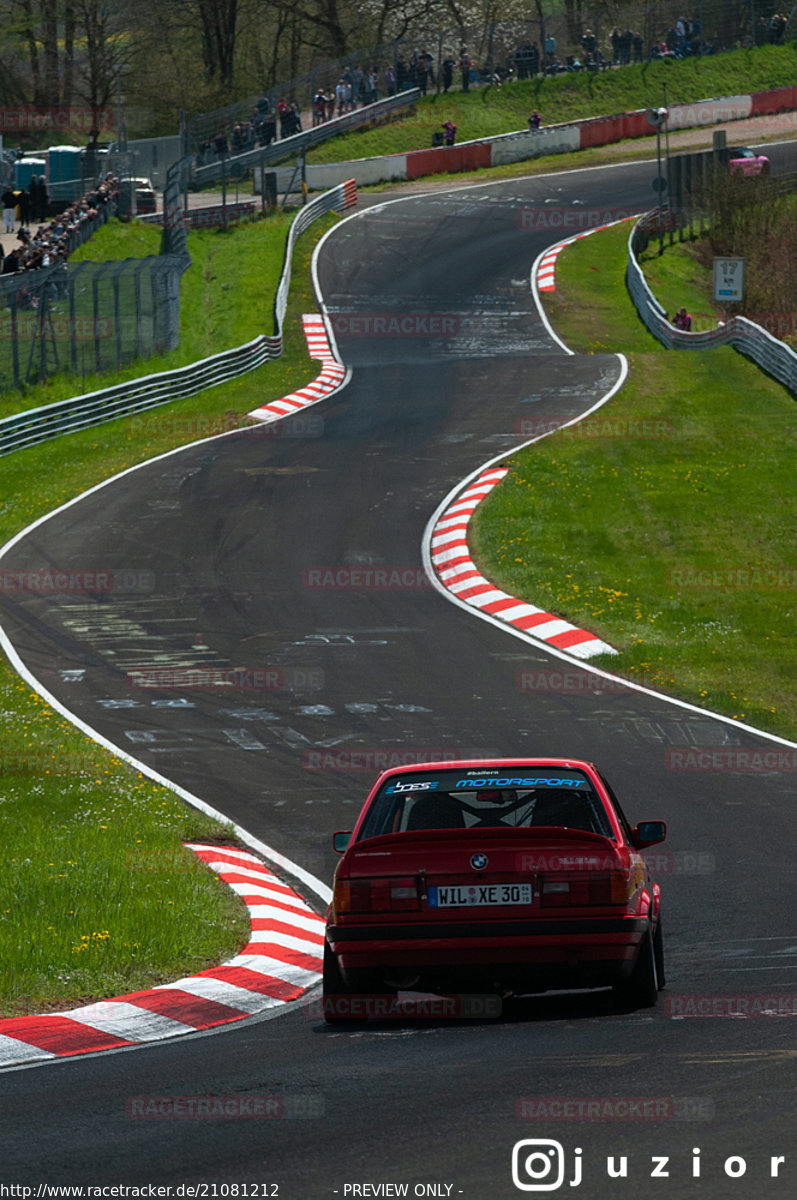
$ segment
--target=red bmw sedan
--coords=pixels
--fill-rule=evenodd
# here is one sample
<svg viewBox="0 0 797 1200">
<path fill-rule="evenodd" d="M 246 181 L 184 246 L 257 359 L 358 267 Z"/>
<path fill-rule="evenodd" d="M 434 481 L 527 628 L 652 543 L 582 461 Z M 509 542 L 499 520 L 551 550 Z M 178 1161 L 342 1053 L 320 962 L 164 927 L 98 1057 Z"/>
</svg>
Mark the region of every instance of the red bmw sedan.
<svg viewBox="0 0 797 1200">
<path fill-rule="evenodd" d="M 572 759 L 534 759 L 431 763 L 391 769 L 378 776 L 353 830 L 334 834 L 334 846 L 342 855 L 335 874 L 333 898 L 327 917 L 324 963 L 324 1015 L 331 1024 L 359 1019 L 365 1010 L 361 998 L 410 991 L 429 993 L 486 992 L 527 994 L 556 989 L 612 987 L 622 1006 L 652 1006 L 665 982 L 659 890 L 646 865 L 642 849 L 665 840 L 666 823 L 654 819 L 631 826 L 610 786 L 593 764 Z"/>
</svg>

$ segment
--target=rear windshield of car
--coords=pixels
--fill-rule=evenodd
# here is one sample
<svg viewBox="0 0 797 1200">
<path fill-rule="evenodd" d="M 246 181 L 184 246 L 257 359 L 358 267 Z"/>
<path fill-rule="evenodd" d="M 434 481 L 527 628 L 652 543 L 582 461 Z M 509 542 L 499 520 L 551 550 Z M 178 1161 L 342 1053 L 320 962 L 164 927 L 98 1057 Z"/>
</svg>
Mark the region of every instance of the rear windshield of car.
<svg viewBox="0 0 797 1200">
<path fill-rule="evenodd" d="M 521 767 L 481 773 L 473 770 L 420 773 L 393 776 L 385 781 L 370 806 L 357 840 L 388 834 L 429 829 L 462 829 L 492 827 L 564 827 L 599 834 L 612 839 L 614 835 L 602 801 L 584 773 L 572 770 Z"/>
</svg>

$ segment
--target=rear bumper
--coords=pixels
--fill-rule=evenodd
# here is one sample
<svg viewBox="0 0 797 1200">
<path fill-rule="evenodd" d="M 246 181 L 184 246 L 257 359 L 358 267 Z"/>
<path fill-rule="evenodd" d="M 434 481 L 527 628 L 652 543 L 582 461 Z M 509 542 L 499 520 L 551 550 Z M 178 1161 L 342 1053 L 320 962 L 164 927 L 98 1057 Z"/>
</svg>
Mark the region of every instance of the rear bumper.
<svg viewBox="0 0 797 1200">
<path fill-rule="evenodd" d="M 417 975 L 420 984 L 433 990 L 443 986 L 456 986 L 457 982 L 489 986 L 496 983 L 542 989 L 560 986 L 608 986 L 628 977 L 638 956 L 640 944 L 649 926 L 647 917 L 606 917 L 486 923 L 468 922 L 400 925 L 380 927 L 329 925 L 326 936 L 347 982 L 354 988 L 364 981 L 389 983 L 392 977 Z"/>
</svg>

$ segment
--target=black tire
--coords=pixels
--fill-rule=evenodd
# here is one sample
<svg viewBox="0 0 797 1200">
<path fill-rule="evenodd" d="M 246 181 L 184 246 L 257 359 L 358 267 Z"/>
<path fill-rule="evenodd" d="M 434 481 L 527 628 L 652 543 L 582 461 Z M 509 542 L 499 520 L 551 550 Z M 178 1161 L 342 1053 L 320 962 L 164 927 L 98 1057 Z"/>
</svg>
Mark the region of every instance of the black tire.
<svg viewBox="0 0 797 1200">
<path fill-rule="evenodd" d="M 328 1025 L 346 1025 L 355 1023 L 363 1018 L 351 1015 L 344 1000 L 353 993 L 344 980 L 335 955 L 325 940 L 324 949 L 322 1004 L 324 1019 Z"/>
<path fill-rule="evenodd" d="M 660 917 L 659 919 L 653 939 L 656 972 L 659 991 L 663 990 L 666 984 L 663 941 L 662 923 Z"/>
<path fill-rule="evenodd" d="M 616 1001 L 623 1007 L 644 1008 L 656 1006 L 659 988 L 654 940 L 649 928 L 642 942 L 637 960 L 631 975 L 613 988 Z"/>
</svg>

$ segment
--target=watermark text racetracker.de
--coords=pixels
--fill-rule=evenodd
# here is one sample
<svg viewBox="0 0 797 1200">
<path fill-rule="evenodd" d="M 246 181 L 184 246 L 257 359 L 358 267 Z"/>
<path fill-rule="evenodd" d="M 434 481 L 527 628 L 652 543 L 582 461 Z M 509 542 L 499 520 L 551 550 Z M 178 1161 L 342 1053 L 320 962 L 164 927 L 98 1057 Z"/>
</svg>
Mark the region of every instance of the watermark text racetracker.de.
<svg viewBox="0 0 797 1200">
<path fill-rule="evenodd" d="M 491 753 L 484 750 L 466 750 L 449 748 L 414 748 L 365 747 L 358 749 L 343 749 L 325 748 L 309 749 L 303 752 L 302 766 L 304 770 L 321 772 L 358 771 L 376 772 L 398 767 L 435 762 L 458 762 L 480 757 L 490 757 Z"/>
<path fill-rule="evenodd" d="M 787 747 L 762 748 L 699 746 L 669 747 L 665 752 L 665 768 L 671 771 L 694 771 L 740 773 L 789 772 L 797 771 L 797 750 Z"/>
<path fill-rule="evenodd" d="M 576 1146 L 569 1152 L 561 1142 L 551 1138 L 520 1139 L 513 1147 L 511 1164 L 513 1183 L 518 1190 L 528 1193 L 550 1193 L 564 1187 L 570 1189 L 584 1186 L 587 1196 L 598 1178 L 634 1180 L 639 1184 L 648 1179 L 669 1179 L 682 1186 L 688 1181 L 711 1177 L 737 1181 L 745 1176 L 754 1187 L 764 1179 L 779 1179 L 788 1187 L 786 1156 L 781 1154 L 761 1156 L 758 1152 L 749 1160 L 739 1153 L 722 1158 L 714 1153 L 704 1159 L 702 1149 L 696 1145 L 687 1155 L 674 1155 L 667 1153 L 610 1155 L 585 1158 L 581 1147 Z"/>
<path fill-rule="evenodd" d="M 729 567 L 716 569 L 693 569 L 689 568 L 671 569 L 668 575 L 668 587 L 676 588 L 750 590 L 797 590 L 797 568 L 763 568 Z"/>
<path fill-rule="evenodd" d="M 533 1096 L 519 1098 L 514 1106 L 517 1119 L 525 1121 L 622 1122 L 695 1121 L 713 1119 L 716 1108 L 711 1096 L 633 1096 L 629 1097 L 607 1096 Z"/>
<path fill-rule="evenodd" d="M 411 337 L 430 338 L 455 336 L 460 330 L 460 317 L 453 313 L 417 312 L 402 313 L 398 312 L 338 312 L 329 314 L 333 331 L 336 336 L 365 337 Z"/>
<path fill-rule="evenodd" d="M 702 994 L 693 993 L 668 995 L 664 999 L 664 1008 L 669 1017 L 676 1020 L 690 1018 L 726 1018 L 737 1019 L 797 1017 L 797 995 L 786 993 L 768 993 Z"/>
<path fill-rule="evenodd" d="M 610 439 L 623 440 L 667 440 L 673 437 L 674 430 L 671 423 L 662 419 L 639 419 L 596 417 L 586 418 L 574 424 L 564 426 L 560 420 L 524 417 L 516 420 L 515 429 L 518 436 L 528 439 L 537 438 L 547 434 L 557 433 L 573 440 L 593 441 Z"/>
<path fill-rule="evenodd" d="M 426 590 L 433 587 L 423 567 L 400 565 L 380 565 L 376 566 L 318 566 L 305 568 L 302 577 L 303 586 L 308 589 L 329 590 L 389 590 Z"/>
<path fill-rule="evenodd" d="M 317 691 L 324 687 L 326 673 L 319 667 L 224 667 L 200 666 L 164 667 L 154 666 L 130 669 L 126 675 L 128 686 L 134 689 L 146 689 L 166 691 L 210 691 L 287 692 Z"/>
<path fill-rule="evenodd" d="M 562 231 L 569 234 L 598 228 L 639 215 L 639 209 L 626 206 L 596 206 L 543 204 L 518 208 L 515 213 L 515 223 L 518 229 L 525 231 L 547 230 Z"/>
<path fill-rule="evenodd" d="M 41 569 L 0 569 L 0 594 L 24 595 L 89 594 L 149 594 L 155 590 L 155 575 L 151 570 L 134 568 L 121 570 L 95 568 L 85 569 L 77 568 L 71 569 L 45 568 Z"/>
<path fill-rule="evenodd" d="M 269 423 L 258 422 L 245 414 L 228 411 L 223 413 L 197 414 L 149 414 L 132 416 L 125 424 L 130 436 L 143 437 L 176 436 L 202 438 L 241 430 L 249 437 L 308 439 L 321 437 L 324 433 L 324 418 L 314 413 L 299 413 L 288 416 L 283 420 Z"/>
<path fill-rule="evenodd" d="M 515 855 L 515 870 L 522 872 L 582 872 L 611 871 L 616 869 L 616 861 L 612 856 L 599 853 L 554 852 L 538 850 L 533 852 L 525 851 Z M 669 875 L 703 876 L 714 873 L 717 869 L 715 856 L 711 851 L 697 850 L 665 851 L 646 847 L 644 854 L 646 865 L 654 877 Z"/>
</svg>

